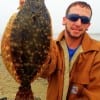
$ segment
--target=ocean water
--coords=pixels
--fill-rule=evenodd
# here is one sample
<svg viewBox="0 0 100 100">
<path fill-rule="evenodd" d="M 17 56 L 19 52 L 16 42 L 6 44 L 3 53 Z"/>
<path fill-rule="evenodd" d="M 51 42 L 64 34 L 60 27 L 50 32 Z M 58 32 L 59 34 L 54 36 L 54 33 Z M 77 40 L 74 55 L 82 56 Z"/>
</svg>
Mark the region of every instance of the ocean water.
<svg viewBox="0 0 100 100">
<path fill-rule="evenodd" d="M 100 41 L 100 33 L 96 34 L 90 34 L 91 37 L 99 41 Z"/>
</svg>

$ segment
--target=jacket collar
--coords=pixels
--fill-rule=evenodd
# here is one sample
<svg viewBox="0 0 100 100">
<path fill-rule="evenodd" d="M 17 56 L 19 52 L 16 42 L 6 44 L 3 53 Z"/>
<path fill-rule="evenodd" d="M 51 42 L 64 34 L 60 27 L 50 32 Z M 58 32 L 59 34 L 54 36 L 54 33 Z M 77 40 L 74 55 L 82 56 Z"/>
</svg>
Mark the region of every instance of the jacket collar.
<svg viewBox="0 0 100 100">
<path fill-rule="evenodd" d="M 82 48 L 84 52 L 92 51 L 96 50 L 94 51 L 100 51 L 100 41 L 97 41 L 93 39 L 86 33 L 85 32 L 82 43 Z M 57 39 L 57 43 L 58 42 L 62 41 L 65 37 L 64 34 L 64 29 L 59 35 Z"/>
</svg>

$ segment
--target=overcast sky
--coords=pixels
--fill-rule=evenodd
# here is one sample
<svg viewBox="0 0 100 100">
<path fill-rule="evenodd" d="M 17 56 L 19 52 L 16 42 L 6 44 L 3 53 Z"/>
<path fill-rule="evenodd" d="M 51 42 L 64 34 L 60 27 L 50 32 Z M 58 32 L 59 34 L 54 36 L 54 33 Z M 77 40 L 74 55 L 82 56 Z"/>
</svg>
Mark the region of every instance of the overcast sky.
<svg viewBox="0 0 100 100">
<path fill-rule="evenodd" d="M 75 1 L 77 0 L 45 0 L 46 5 L 50 13 L 52 21 L 53 29 L 53 34 L 59 33 L 64 27 L 62 24 L 62 18 L 65 14 L 65 11 L 68 6 L 71 2 Z M 17 6 L 18 8 L 19 0 L 1 0 L 0 5 L 0 39 L 2 35 L 5 28 L 6 24 L 8 21 L 11 15 L 15 12 L 16 12 Z M 100 34 L 100 5 L 100 0 L 82 0 L 88 2 L 91 6 L 93 10 L 93 14 L 91 22 L 91 25 L 88 31 L 90 33 L 95 33 Z M 99 34 L 99 39 L 100 37 L 100 36 Z"/>
</svg>

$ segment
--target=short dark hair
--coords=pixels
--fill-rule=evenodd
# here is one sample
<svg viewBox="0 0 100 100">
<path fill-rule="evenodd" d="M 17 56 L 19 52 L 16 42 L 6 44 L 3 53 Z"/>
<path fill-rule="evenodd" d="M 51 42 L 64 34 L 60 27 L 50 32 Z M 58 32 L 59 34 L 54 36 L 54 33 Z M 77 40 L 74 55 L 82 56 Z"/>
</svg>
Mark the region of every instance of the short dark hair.
<svg viewBox="0 0 100 100">
<path fill-rule="evenodd" d="M 78 5 L 82 7 L 86 7 L 86 8 L 90 9 L 91 13 L 91 16 L 89 17 L 92 17 L 92 9 L 90 5 L 86 2 L 82 1 L 76 1 L 72 3 L 68 6 L 68 7 L 66 11 L 66 16 L 68 14 L 71 7 Z"/>
</svg>

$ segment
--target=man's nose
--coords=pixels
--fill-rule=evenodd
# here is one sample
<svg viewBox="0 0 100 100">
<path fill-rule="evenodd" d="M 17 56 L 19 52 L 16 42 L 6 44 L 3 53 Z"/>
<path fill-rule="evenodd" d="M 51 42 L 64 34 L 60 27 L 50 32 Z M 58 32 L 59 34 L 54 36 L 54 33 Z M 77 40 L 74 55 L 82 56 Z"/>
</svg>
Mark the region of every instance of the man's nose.
<svg viewBox="0 0 100 100">
<path fill-rule="evenodd" d="M 79 26 L 82 24 L 82 23 L 80 18 L 74 23 Z"/>
</svg>

